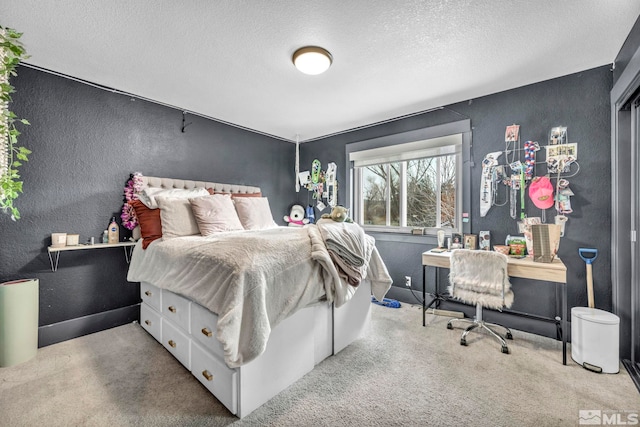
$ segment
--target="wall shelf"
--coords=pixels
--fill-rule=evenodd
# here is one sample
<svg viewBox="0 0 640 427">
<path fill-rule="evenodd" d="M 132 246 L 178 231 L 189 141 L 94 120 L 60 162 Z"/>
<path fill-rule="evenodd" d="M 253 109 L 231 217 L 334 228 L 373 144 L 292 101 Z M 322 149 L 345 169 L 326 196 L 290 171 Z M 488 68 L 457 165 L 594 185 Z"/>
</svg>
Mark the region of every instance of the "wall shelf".
<svg viewBox="0 0 640 427">
<path fill-rule="evenodd" d="M 57 247 L 49 246 L 47 249 L 51 265 L 52 271 L 57 271 L 60 254 L 60 252 L 69 251 L 112 248 L 122 247 L 124 251 L 126 262 L 129 263 L 133 249 L 136 243 L 132 241 L 126 241 L 128 242 L 110 243 L 84 244 L 73 246 L 67 246 Z"/>
</svg>

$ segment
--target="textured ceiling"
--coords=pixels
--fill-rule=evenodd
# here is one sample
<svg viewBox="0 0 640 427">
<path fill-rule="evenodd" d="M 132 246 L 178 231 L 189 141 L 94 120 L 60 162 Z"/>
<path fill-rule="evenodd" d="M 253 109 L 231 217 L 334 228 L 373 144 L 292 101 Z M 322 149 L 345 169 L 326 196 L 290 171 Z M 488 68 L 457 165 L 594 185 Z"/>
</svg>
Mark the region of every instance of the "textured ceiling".
<svg viewBox="0 0 640 427">
<path fill-rule="evenodd" d="M 612 63 L 640 12 L 639 0 L 402 0 L 230 1 L 104 0 L 3 0 L 0 4 L 0 25 L 20 30 L 30 56 L 30 64 L 284 139 L 305 141 L 413 113 Z M 309 76 L 296 71 L 290 59 L 297 48 L 307 45 L 319 45 L 332 52 L 333 66 L 323 75 Z"/>
</svg>

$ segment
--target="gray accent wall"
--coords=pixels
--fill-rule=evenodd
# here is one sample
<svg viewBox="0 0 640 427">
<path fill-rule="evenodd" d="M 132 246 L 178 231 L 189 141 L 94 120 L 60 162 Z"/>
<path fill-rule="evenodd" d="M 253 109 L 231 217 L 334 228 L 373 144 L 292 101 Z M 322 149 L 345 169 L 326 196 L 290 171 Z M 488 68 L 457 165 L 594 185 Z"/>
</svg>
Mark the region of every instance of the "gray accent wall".
<svg viewBox="0 0 640 427">
<path fill-rule="evenodd" d="M 16 201 L 23 219 L 13 223 L 7 215 L 0 215 L 0 281 L 33 277 L 40 279 L 40 346 L 137 320 L 138 285 L 126 282 L 127 266 L 121 249 L 106 249 L 61 253 L 58 272 L 51 271 L 46 250 L 51 232 L 79 232 L 81 241 L 100 236 L 111 216 L 119 216 L 123 198 L 122 189 L 131 172 L 139 171 L 146 175 L 258 185 L 269 199 L 275 221 L 281 224 L 290 204 L 312 202 L 306 190 L 294 193 L 294 144 L 189 114 L 185 133 L 181 132 L 183 111 L 106 91 L 22 66 L 12 82 L 17 90 L 11 108 L 21 117 L 27 118 L 33 125 L 22 129 L 21 143 L 34 151 L 29 162 L 22 169 L 25 193 Z M 569 307 L 587 305 L 585 264 L 578 256 L 578 247 L 596 247 L 600 253 L 594 265 L 595 306 L 610 311 L 612 306 L 610 275 L 611 184 L 610 115 L 609 93 L 613 82 L 609 65 L 587 71 L 451 105 L 440 110 L 301 144 L 301 170 L 308 168 L 315 157 L 324 165 L 333 160 L 338 166 L 338 183 L 345 184 L 345 144 L 407 132 L 465 119 L 471 120 L 472 140 L 470 151 L 471 194 L 470 231 L 492 230 L 492 243 L 502 242 L 507 234 L 517 234 L 516 222 L 509 217 L 509 207 L 494 207 L 485 218 L 480 218 L 478 204 L 481 161 L 486 153 L 503 149 L 505 126 L 515 123 L 521 125 L 521 141 L 532 140 L 545 144 L 551 126 L 568 126 L 569 142 L 578 142 L 579 175 L 568 178 L 576 195 L 572 199 L 573 210 L 558 253 L 568 267 Z M 408 302 L 417 302 L 421 294 L 421 252 L 435 245 L 434 238 L 380 233 L 376 237 L 380 252 L 395 282 L 389 296 Z M 555 287 L 551 284 L 536 284 L 514 279 L 515 309 L 548 316 L 555 314 Z M 496 313 L 497 318 L 517 328 L 555 336 L 555 326 L 529 319 L 514 318 Z M 414 295 L 404 287 L 404 275 L 412 276 Z M 339 187 L 338 203 L 346 204 L 347 188 Z M 538 216 L 540 212 L 527 201 L 527 215 Z M 448 308 L 469 311 L 469 307 L 449 303 Z M 428 270 L 429 287 L 433 281 L 434 271 Z M 544 166 L 539 167 L 536 174 L 545 174 Z M 446 274 L 442 276 L 441 287 L 446 284 Z M 548 210 L 549 222 L 555 214 Z"/>
<path fill-rule="evenodd" d="M 40 346 L 132 321 L 138 318 L 139 286 L 126 280 L 127 265 L 122 249 L 106 249 L 64 252 L 60 256 L 58 272 L 52 272 L 46 250 L 52 232 L 78 233 L 82 243 L 92 236 L 99 239 L 112 216 L 119 217 L 123 199 L 123 188 L 131 173 L 137 171 L 145 175 L 242 184 L 259 186 L 269 199 L 274 219 L 281 224 L 289 203 L 287 193 L 292 187 L 294 144 L 196 116 L 187 115 L 187 130 L 182 134 L 182 111 L 107 91 L 26 67 L 19 67 L 17 77 L 11 80 L 16 89 L 11 107 L 17 115 L 28 119 L 33 125 L 21 128 L 20 143 L 33 151 L 29 161 L 21 169 L 25 191 L 15 202 L 23 217 L 15 223 L 6 215 L 0 215 L 0 282 L 22 278 L 38 278 L 40 282 Z M 126 230 L 121 227 L 121 238 L 127 237 Z"/>
<path fill-rule="evenodd" d="M 472 134 L 471 161 L 471 201 L 470 218 L 471 232 L 475 234 L 482 230 L 491 230 L 493 244 L 503 243 L 507 235 L 518 235 L 517 223 L 509 216 L 509 206 L 500 207 L 494 206 L 483 219 L 479 214 L 481 161 L 488 152 L 504 150 L 505 127 L 514 123 L 520 125 L 521 142 L 532 140 L 546 146 L 550 129 L 556 126 L 567 126 L 569 142 L 577 142 L 580 171 L 576 176 L 567 178 L 575 195 L 571 200 L 573 211 L 569 216 L 565 235 L 560 243 L 559 254 L 567 266 L 569 307 L 587 305 L 585 264 L 578 255 L 578 247 L 598 248 L 599 256 L 593 266 L 596 307 L 611 311 L 612 305 L 610 274 L 611 270 L 610 231 L 611 227 L 610 162 L 610 110 L 609 95 L 612 85 L 612 73 L 609 65 L 447 106 L 443 109 L 307 143 L 302 146 L 301 171 L 316 157 L 324 164 L 331 161 L 345 166 L 345 145 L 352 143 L 415 130 L 467 118 L 471 120 Z M 412 276 L 414 294 L 421 297 L 421 252 L 435 246 L 434 238 L 377 233 L 378 247 L 394 280 L 390 296 L 409 303 L 418 301 L 404 286 L 404 275 Z M 549 283 L 541 284 L 520 279 L 512 279 L 515 295 L 514 310 L 551 317 L 555 315 L 556 285 Z M 530 319 L 515 318 L 491 312 L 487 319 L 498 319 L 514 327 L 555 337 L 556 331 L 553 324 Z M 540 216 L 540 212 L 527 197 L 525 213 L 529 216 Z M 450 302 L 446 308 L 472 313 L 469 307 Z M 435 273 L 427 269 L 428 290 L 432 289 Z M 340 188 L 339 203 L 347 203 L 347 189 Z M 536 175 L 546 175 L 546 165 L 536 165 Z M 339 182 L 345 182 L 345 171 L 343 166 L 338 172 Z M 553 222 L 555 211 L 549 208 L 546 222 Z M 446 286 L 446 274 L 442 274 L 440 287 Z M 500 202 L 505 200 L 506 192 L 500 194 Z"/>
</svg>

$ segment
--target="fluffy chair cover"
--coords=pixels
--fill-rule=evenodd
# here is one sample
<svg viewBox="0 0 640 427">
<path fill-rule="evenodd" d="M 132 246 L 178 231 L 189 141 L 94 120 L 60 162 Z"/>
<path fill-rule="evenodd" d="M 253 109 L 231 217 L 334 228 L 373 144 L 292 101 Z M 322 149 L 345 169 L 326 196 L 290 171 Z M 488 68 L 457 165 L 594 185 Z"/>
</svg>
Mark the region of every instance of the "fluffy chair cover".
<svg viewBox="0 0 640 427">
<path fill-rule="evenodd" d="M 457 299 L 469 304 L 479 304 L 485 307 L 499 310 L 512 305 L 514 298 L 507 272 L 508 259 L 506 255 L 495 252 L 459 249 L 452 251 L 450 262 L 450 273 L 449 278 L 450 284 L 448 288 L 450 294 Z"/>
</svg>

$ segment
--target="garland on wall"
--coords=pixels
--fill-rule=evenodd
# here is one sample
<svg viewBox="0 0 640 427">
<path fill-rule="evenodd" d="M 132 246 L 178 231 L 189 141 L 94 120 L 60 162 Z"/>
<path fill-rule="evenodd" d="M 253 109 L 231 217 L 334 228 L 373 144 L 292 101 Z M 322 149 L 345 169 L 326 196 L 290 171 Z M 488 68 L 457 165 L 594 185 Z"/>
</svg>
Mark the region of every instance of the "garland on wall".
<svg viewBox="0 0 640 427">
<path fill-rule="evenodd" d="M 24 147 L 17 144 L 20 133 L 16 126 L 16 121 L 29 126 L 27 119 L 19 119 L 9 108 L 9 104 L 12 100 L 11 95 L 15 90 L 9 81 L 10 77 L 17 75 L 15 69 L 22 60 L 27 58 L 26 52 L 19 39 L 23 35 L 10 28 L 0 27 L 0 155 L 0 208 L 5 213 L 9 214 L 14 221 L 20 218 L 20 212 L 13 204 L 15 200 L 22 191 L 23 182 L 21 181 L 18 169 L 24 162 L 28 161 L 28 156 L 32 152 Z"/>
<path fill-rule="evenodd" d="M 130 177 L 124 188 L 124 203 L 121 212 L 122 225 L 129 230 L 133 230 L 139 223 L 133 206 L 128 202 L 139 199 L 138 194 L 141 190 L 143 185 L 142 178 L 142 174 L 139 172 L 134 172 Z"/>
</svg>

